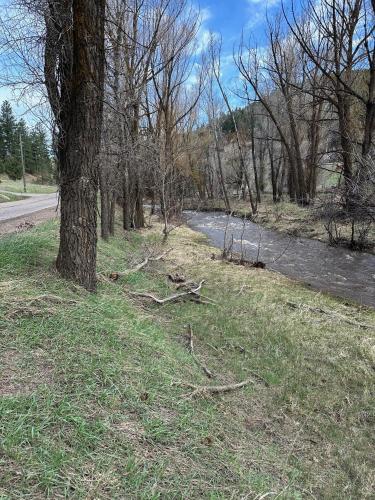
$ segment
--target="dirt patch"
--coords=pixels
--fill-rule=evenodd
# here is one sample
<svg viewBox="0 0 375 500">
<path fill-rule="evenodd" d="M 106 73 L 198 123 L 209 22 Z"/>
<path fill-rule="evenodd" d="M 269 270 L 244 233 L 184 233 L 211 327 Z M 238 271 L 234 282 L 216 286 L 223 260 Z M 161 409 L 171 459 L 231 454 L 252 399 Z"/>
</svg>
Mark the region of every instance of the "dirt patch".
<svg viewBox="0 0 375 500">
<path fill-rule="evenodd" d="M 28 230 L 29 228 L 51 219 L 57 218 L 56 210 L 53 208 L 49 208 L 31 214 L 0 223 L 0 236 L 6 234 L 17 232 L 24 230 Z"/>
<path fill-rule="evenodd" d="M 7 350 L 0 354 L 0 396 L 9 396 L 28 395 L 34 392 L 41 384 L 50 384 L 52 379 L 52 367 L 46 359 L 44 350 L 36 350 L 26 357 L 15 350 Z"/>
<path fill-rule="evenodd" d="M 143 427 L 140 423 L 135 420 L 127 420 L 118 423 L 113 427 L 118 431 L 125 434 L 127 438 L 131 441 L 137 442 L 141 442 L 146 438 L 146 433 Z"/>
</svg>

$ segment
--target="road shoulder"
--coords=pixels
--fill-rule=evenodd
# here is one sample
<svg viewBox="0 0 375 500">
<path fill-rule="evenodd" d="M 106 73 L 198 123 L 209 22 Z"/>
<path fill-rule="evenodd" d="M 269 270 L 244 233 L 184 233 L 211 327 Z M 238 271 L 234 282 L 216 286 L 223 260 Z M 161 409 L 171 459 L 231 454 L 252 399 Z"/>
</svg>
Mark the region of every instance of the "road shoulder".
<svg viewBox="0 0 375 500">
<path fill-rule="evenodd" d="M 0 222 L 0 236 L 16 232 L 20 232 L 25 230 L 30 227 L 30 225 L 34 226 L 51 219 L 58 217 L 58 215 L 55 208 L 47 208 L 30 214 L 21 216 L 7 221 Z"/>
</svg>

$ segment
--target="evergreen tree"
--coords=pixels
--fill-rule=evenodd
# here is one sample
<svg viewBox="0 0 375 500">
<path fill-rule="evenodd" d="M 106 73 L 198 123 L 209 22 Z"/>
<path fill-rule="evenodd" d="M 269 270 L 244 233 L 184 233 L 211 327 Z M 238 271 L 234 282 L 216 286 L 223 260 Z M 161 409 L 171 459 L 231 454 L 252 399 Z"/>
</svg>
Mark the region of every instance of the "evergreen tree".
<svg viewBox="0 0 375 500">
<path fill-rule="evenodd" d="M 11 179 L 20 179 L 22 176 L 22 160 L 21 155 L 20 140 L 22 140 L 22 146 L 26 172 L 40 177 L 42 181 L 51 181 L 53 177 L 53 167 L 46 133 L 40 123 L 35 125 L 31 130 L 27 125 L 24 119 L 21 119 L 17 122 L 15 118 L 10 103 L 5 100 L 0 109 L 0 173 L 7 173 Z"/>
<path fill-rule="evenodd" d="M 27 158 L 27 168 L 30 173 L 40 176 L 44 179 L 51 180 L 52 171 L 52 167 L 50 154 L 45 131 L 41 125 L 42 124 L 37 124 L 31 131 L 29 137 L 29 146 L 30 154 Z"/>
<path fill-rule="evenodd" d="M 15 118 L 13 114 L 12 107 L 8 101 L 4 101 L 0 110 L 0 171 L 5 172 L 12 177 L 19 178 L 19 167 L 17 164 L 19 161 L 18 151 L 19 149 L 16 130 L 17 127 Z"/>
<path fill-rule="evenodd" d="M 15 133 L 15 141 L 16 145 L 15 150 L 15 156 L 22 167 L 21 149 L 20 144 L 20 140 L 22 140 L 22 144 L 23 154 L 25 162 L 25 171 L 28 172 L 27 163 L 26 159 L 27 159 L 30 153 L 31 147 L 28 128 L 24 120 L 22 119 L 17 122 Z"/>
</svg>

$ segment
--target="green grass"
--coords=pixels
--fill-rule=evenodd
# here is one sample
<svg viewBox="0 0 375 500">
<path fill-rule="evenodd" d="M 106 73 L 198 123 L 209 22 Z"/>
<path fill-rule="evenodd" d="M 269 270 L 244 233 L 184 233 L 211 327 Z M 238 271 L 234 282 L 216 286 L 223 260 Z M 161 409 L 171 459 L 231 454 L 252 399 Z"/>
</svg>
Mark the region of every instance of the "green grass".
<svg viewBox="0 0 375 500">
<path fill-rule="evenodd" d="M 18 196 L 18 195 L 2 193 L 0 191 L 0 203 L 15 201 L 16 201 L 24 199 L 24 197 L 22 196 Z"/>
<path fill-rule="evenodd" d="M 338 312 L 353 321 L 375 326 L 375 312 L 310 291 L 274 273 L 227 264 L 210 258 L 213 251 L 198 234 L 181 227 L 171 235 L 169 244 L 173 249 L 165 262 L 153 263 L 143 270 L 111 284 L 102 280 L 95 296 L 57 276 L 53 267 L 58 235 L 57 222 L 48 222 L 28 232 L 0 238 L 0 468 L 0 498 L 208 498 L 269 498 L 290 499 L 313 498 L 372 498 L 374 481 L 374 329 L 362 329 L 332 316 L 312 314 L 304 305 L 323 307 Z M 148 247 L 161 248 L 158 224 L 153 230 L 117 236 L 107 243 L 100 242 L 98 272 L 122 271 L 141 261 Z M 151 291 L 163 297 L 176 289 L 165 276 L 177 271 L 194 280 L 206 279 L 203 293 L 216 301 L 218 306 L 200 305 L 190 302 L 159 306 L 130 296 L 129 290 Z M 172 384 L 175 380 L 201 384 L 219 384 L 240 381 L 252 375 L 254 383 L 236 392 L 210 397 L 188 398 L 189 390 Z M 196 356 L 217 375 L 214 381 L 208 380 L 190 355 L 186 345 L 187 323 L 192 324 Z M 286 302 L 302 305 L 292 310 Z"/>
<path fill-rule="evenodd" d="M 27 190 L 27 193 L 36 194 L 48 194 L 56 192 L 57 189 L 56 186 L 39 184 L 35 183 L 27 182 L 26 186 Z M 22 180 L 16 180 L 16 181 L 5 179 L 0 182 L 0 190 L 5 191 L 16 193 L 24 193 L 24 188 Z"/>
</svg>

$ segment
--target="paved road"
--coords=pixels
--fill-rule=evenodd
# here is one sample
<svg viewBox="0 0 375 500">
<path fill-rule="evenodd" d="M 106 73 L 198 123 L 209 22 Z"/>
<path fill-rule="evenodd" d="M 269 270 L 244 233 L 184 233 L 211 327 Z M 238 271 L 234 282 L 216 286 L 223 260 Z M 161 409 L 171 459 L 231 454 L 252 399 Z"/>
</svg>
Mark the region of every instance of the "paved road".
<svg viewBox="0 0 375 500">
<path fill-rule="evenodd" d="M 256 260 L 259 246 L 259 260 L 264 262 L 268 268 L 302 281 L 316 289 L 329 292 L 335 295 L 354 300 L 362 304 L 375 307 L 375 255 L 364 253 L 354 252 L 344 248 L 336 247 L 331 247 L 324 243 L 316 240 L 286 236 L 278 232 L 266 229 L 249 221 L 243 226 L 242 220 L 217 213 L 186 212 L 188 216 L 188 224 L 194 229 L 207 235 L 214 246 L 222 248 L 226 226 L 227 226 L 227 246 L 233 240 L 233 251 L 241 252 L 241 240 L 245 258 L 249 260 Z"/>
<path fill-rule="evenodd" d="M 50 194 L 39 194 L 27 195 L 29 197 L 23 200 L 0 203 L 0 223 L 20 217 L 26 216 L 33 213 L 49 208 L 55 208 L 57 205 L 57 193 Z M 20 193 L 13 193 L 23 196 L 26 196 Z"/>
</svg>

